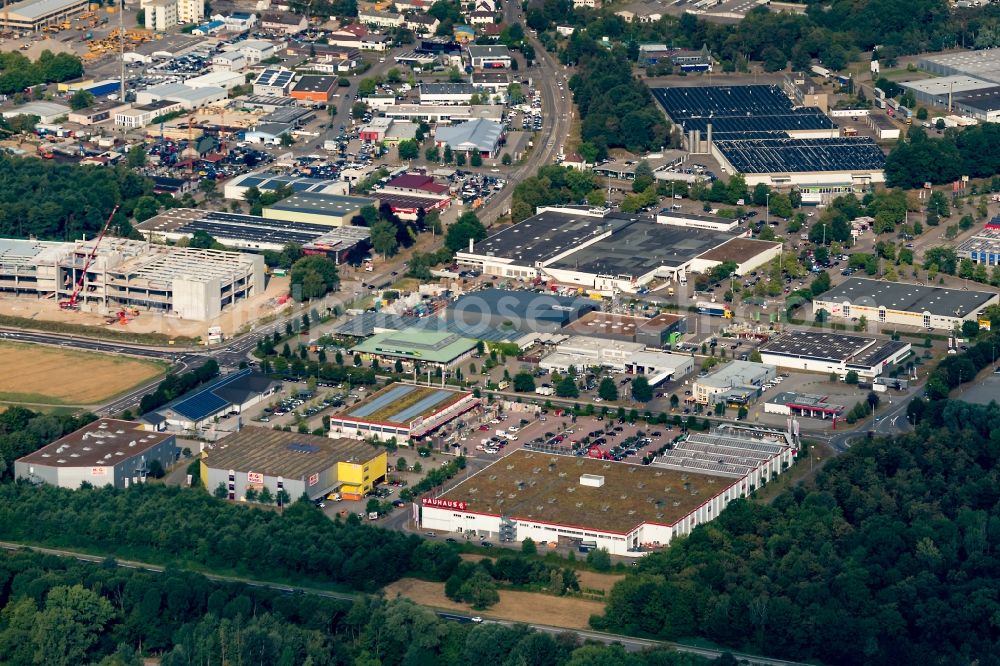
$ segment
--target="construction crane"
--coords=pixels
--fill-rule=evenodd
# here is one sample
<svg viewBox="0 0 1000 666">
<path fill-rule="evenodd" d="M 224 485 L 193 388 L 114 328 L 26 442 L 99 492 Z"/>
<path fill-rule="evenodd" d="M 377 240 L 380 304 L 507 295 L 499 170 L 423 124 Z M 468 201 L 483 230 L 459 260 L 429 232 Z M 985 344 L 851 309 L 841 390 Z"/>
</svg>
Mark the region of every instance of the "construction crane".
<svg viewBox="0 0 1000 666">
<path fill-rule="evenodd" d="M 120 206 L 116 204 L 113 209 L 97 238 L 91 251 L 87 257 L 84 264 L 83 269 L 77 280 L 69 300 L 59 302 L 60 309 L 65 310 L 74 310 L 79 309 L 78 300 L 79 294 L 83 287 L 87 272 L 96 254 L 98 248 Z"/>
</svg>

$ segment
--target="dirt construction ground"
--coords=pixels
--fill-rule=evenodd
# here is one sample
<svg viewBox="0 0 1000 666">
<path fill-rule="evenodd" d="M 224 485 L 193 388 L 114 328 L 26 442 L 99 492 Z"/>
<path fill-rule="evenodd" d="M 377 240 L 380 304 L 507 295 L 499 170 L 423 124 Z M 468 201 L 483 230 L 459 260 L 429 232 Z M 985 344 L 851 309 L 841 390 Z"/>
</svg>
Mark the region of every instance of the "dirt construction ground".
<svg viewBox="0 0 1000 666">
<path fill-rule="evenodd" d="M 205 337 L 210 326 L 219 325 L 227 337 L 232 335 L 264 317 L 277 314 L 286 307 L 280 299 L 288 294 L 289 281 L 287 277 L 271 277 L 265 291 L 225 309 L 219 317 L 210 321 L 197 321 L 185 320 L 172 316 L 141 310 L 139 315 L 124 325 L 119 323 L 113 312 L 103 313 L 60 309 L 56 300 L 7 296 L 0 299 L 0 314 L 29 319 L 70 323 L 102 329 L 121 329 L 136 333 L 161 333 L 167 335 L 185 337 Z"/>
<path fill-rule="evenodd" d="M 538 593 L 504 590 L 499 590 L 500 603 L 478 614 L 486 617 L 573 629 L 588 629 L 590 615 L 604 613 L 604 604 L 600 602 L 568 597 L 558 597 Z M 391 584 L 385 588 L 386 597 L 393 600 L 397 595 L 409 598 L 419 604 L 453 611 L 472 612 L 467 605 L 451 601 L 444 595 L 444 584 L 405 578 Z"/>
<path fill-rule="evenodd" d="M 162 374 L 166 367 L 158 362 L 116 356 L 5 342 L 0 343 L 0 401 L 48 405 L 67 405 L 84 406 L 98 404 Z"/>
</svg>

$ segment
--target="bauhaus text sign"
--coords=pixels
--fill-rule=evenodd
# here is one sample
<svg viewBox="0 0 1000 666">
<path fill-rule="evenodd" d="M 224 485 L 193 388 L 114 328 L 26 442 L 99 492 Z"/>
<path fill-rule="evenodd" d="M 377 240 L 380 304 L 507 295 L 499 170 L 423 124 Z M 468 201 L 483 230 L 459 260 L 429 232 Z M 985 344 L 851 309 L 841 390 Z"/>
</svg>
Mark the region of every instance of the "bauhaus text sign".
<svg viewBox="0 0 1000 666">
<path fill-rule="evenodd" d="M 423 506 L 451 509 L 463 511 L 467 509 L 467 502 L 462 501 L 428 498 L 424 498 L 422 501 Z"/>
</svg>

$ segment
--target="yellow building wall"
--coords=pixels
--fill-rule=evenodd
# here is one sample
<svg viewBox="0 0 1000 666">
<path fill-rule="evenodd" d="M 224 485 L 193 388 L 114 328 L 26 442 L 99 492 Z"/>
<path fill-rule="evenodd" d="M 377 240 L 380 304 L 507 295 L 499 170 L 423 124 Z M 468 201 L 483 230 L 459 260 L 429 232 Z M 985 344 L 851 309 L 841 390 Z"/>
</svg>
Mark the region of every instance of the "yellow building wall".
<svg viewBox="0 0 1000 666">
<path fill-rule="evenodd" d="M 375 481 L 386 476 L 387 472 L 388 457 L 386 452 L 382 452 L 365 463 L 338 462 L 337 469 L 337 477 L 339 482 L 346 486 L 357 488 L 359 493 L 363 494 L 369 492 L 373 488 Z"/>
<path fill-rule="evenodd" d="M 333 227 L 349 226 L 352 218 L 360 212 L 360 208 L 348 214 L 338 216 L 330 214 L 315 214 L 302 211 L 272 210 L 265 208 L 261 214 L 265 219 L 314 224 L 323 225 Z"/>
</svg>

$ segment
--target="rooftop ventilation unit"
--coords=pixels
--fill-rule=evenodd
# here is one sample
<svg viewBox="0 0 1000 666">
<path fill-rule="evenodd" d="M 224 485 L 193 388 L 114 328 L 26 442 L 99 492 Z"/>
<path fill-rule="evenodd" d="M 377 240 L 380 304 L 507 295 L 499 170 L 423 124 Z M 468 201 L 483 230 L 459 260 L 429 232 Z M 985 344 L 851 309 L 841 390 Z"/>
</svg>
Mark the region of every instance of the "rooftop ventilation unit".
<svg viewBox="0 0 1000 666">
<path fill-rule="evenodd" d="M 603 487 L 605 481 L 605 477 L 601 475 L 584 474 L 580 476 L 580 485 L 598 488 Z"/>
</svg>

